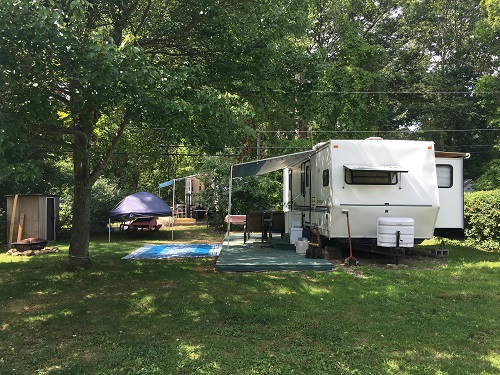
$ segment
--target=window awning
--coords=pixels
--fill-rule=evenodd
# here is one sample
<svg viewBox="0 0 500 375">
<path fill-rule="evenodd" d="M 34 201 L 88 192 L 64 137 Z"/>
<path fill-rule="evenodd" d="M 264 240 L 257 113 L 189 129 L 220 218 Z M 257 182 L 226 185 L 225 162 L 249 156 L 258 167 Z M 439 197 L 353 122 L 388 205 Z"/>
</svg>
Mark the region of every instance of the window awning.
<svg viewBox="0 0 500 375">
<path fill-rule="evenodd" d="M 261 175 L 286 168 L 295 166 L 316 151 L 312 150 L 307 151 L 259 160 L 251 162 L 232 165 L 232 177 L 243 177 L 257 175 Z"/>
<path fill-rule="evenodd" d="M 455 152 L 435 151 L 435 155 L 436 157 L 449 158 L 462 158 L 466 159 L 470 158 L 470 154 L 469 153 Z"/>
<path fill-rule="evenodd" d="M 344 165 L 344 168 L 355 171 L 372 171 L 393 172 L 408 173 L 408 169 L 404 168 L 400 166 L 390 166 L 368 165 L 370 166 L 364 165 Z"/>
</svg>

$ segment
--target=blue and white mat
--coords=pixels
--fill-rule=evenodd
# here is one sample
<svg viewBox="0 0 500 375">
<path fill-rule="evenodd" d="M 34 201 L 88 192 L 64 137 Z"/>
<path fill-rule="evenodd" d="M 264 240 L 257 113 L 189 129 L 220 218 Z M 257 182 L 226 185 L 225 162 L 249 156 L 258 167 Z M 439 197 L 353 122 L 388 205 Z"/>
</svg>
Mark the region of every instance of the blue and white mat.
<svg viewBox="0 0 500 375">
<path fill-rule="evenodd" d="M 199 257 L 212 257 L 219 256 L 222 245 L 220 244 L 156 244 L 158 245 L 148 244 L 136 250 L 130 254 L 121 259 L 130 259 L 134 260 L 141 259 L 167 259 L 176 258 Z"/>
</svg>

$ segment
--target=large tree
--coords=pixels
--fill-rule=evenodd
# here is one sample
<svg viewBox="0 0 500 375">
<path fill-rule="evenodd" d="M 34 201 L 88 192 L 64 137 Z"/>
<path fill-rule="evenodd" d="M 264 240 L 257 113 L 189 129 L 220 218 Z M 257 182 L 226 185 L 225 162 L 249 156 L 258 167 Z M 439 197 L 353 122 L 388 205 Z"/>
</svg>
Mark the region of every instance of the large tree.
<svg viewBox="0 0 500 375">
<path fill-rule="evenodd" d="M 102 174 L 125 134 L 143 138 L 145 152 L 161 151 L 160 145 L 166 143 L 196 145 L 212 152 L 219 150 L 227 143 L 234 144 L 243 137 L 241 130 L 247 131 L 246 121 L 251 109 L 241 98 L 241 90 L 231 92 L 223 88 L 235 77 L 231 72 L 239 71 L 240 87 L 246 86 L 241 71 L 251 75 L 248 63 L 265 41 L 248 35 L 259 35 L 261 25 L 242 22 L 250 14 L 266 13 L 267 6 L 273 1 L 256 4 L 251 1 L 173 1 L 168 3 L 152 0 L 104 0 L 100 1 L 58 0 L 24 2 L 5 0 L 0 10 L 0 54 L 2 121 L 13 116 L 23 132 L 31 132 L 48 143 L 53 150 L 70 151 L 73 159 L 74 191 L 73 219 L 69 255 L 70 264 L 80 266 L 90 265 L 89 246 L 90 201 L 92 186 Z M 269 25 L 267 31 L 274 30 L 275 35 L 285 32 Z M 266 66 L 265 57 L 259 63 Z M 285 11 L 283 4 L 278 10 Z"/>
</svg>

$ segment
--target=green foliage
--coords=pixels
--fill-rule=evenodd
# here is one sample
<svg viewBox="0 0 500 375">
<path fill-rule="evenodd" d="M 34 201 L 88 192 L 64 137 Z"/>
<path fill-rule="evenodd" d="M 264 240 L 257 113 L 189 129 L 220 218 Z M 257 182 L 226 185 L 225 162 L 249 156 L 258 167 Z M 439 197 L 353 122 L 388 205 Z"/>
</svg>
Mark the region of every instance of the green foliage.
<svg viewBox="0 0 500 375">
<path fill-rule="evenodd" d="M 257 210 L 273 209 L 282 210 L 281 201 L 282 203 L 280 174 L 270 174 L 261 176 L 240 178 L 233 179 L 231 210 L 231 214 L 245 214 L 250 211 Z M 206 159 L 202 165 L 198 168 L 198 174 L 207 189 L 201 193 L 201 205 L 209 210 L 210 224 L 217 228 L 224 228 L 224 219 L 227 214 L 229 199 L 229 186 L 230 168 L 234 160 L 223 157 L 211 157 Z"/>
<path fill-rule="evenodd" d="M 466 237 L 472 244 L 477 244 L 487 249 L 500 251 L 500 190 L 493 190 L 489 191 L 481 191 L 465 194 L 465 231 Z"/>
<path fill-rule="evenodd" d="M 210 224 L 217 228 L 222 228 L 224 224 L 224 218 L 227 213 L 229 194 L 229 182 L 231 161 L 229 158 L 215 156 L 206 158 L 202 164 L 198 168 L 198 174 L 200 179 L 206 188 L 200 195 L 200 205 L 209 211 L 209 216 Z"/>
<path fill-rule="evenodd" d="M 7 214 L 5 209 L 1 207 L 0 208 L 0 244 L 8 243 L 7 242 Z"/>
<path fill-rule="evenodd" d="M 500 159 L 495 159 L 488 163 L 482 176 L 477 179 L 475 185 L 474 184 L 475 189 L 480 190 L 492 190 L 500 188 Z"/>
<path fill-rule="evenodd" d="M 283 210 L 282 203 L 283 199 L 282 194 L 282 172 L 280 171 L 272 174 L 260 176 L 252 176 L 235 179 L 233 182 L 232 207 L 232 214 L 246 214 L 251 211 L 270 210 Z"/>
<path fill-rule="evenodd" d="M 106 227 L 108 223 L 109 211 L 124 198 L 130 193 L 122 188 L 115 182 L 103 177 L 101 177 L 94 185 L 92 190 L 91 211 L 91 228 L 97 229 L 101 229 Z"/>
</svg>

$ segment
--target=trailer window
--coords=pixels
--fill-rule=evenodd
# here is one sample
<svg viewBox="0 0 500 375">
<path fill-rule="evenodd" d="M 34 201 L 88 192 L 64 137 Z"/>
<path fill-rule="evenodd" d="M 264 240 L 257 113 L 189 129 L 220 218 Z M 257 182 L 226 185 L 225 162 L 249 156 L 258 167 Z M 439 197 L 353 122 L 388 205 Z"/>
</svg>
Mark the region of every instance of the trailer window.
<svg viewBox="0 0 500 375">
<path fill-rule="evenodd" d="M 356 170 L 345 168 L 345 181 L 347 184 L 360 185 L 394 185 L 398 183 L 398 179 L 397 172 L 380 170 Z"/>
<path fill-rule="evenodd" d="M 439 188 L 451 188 L 453 185 L 453 168 L 451 165 L 445 164 L 436 164 L 436 169 L 438 185 Z"/>
<path fill-rule="evenodd" d="M 330 181 L 329 180 L 329 169 L 326 169 L 324 170 L 323 171 L 322 179 L 323 183 L 323 187 L 329 186 Z"/>
</svg>

